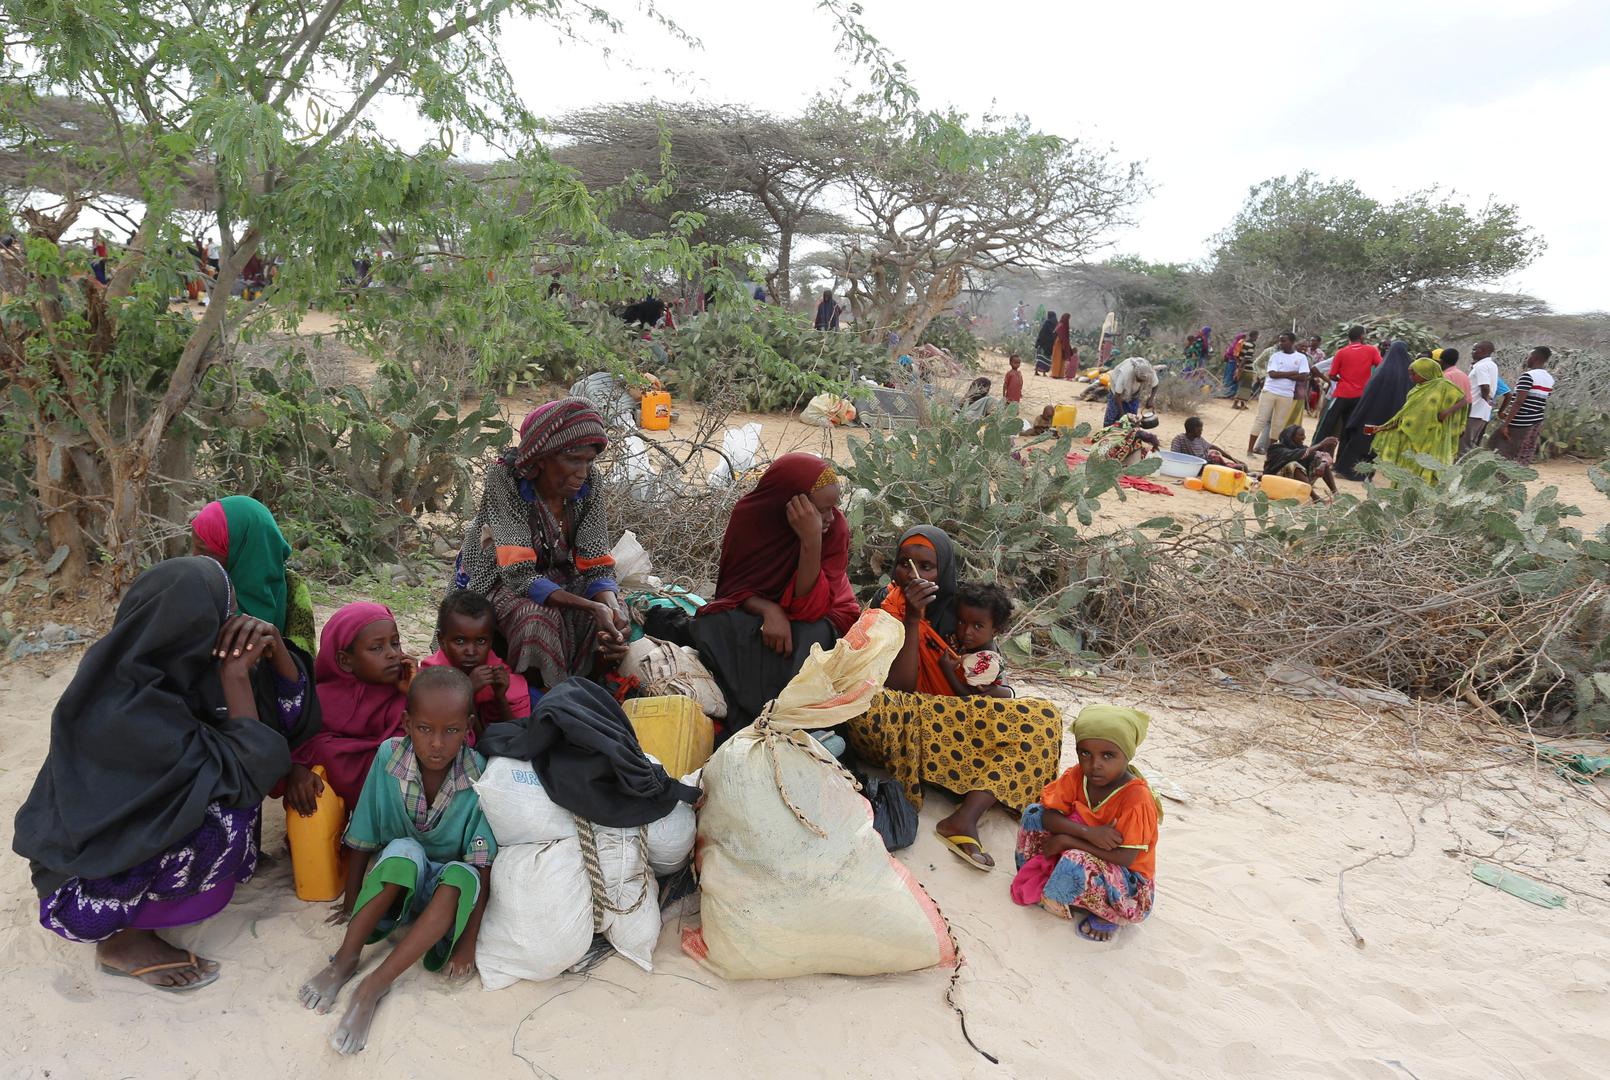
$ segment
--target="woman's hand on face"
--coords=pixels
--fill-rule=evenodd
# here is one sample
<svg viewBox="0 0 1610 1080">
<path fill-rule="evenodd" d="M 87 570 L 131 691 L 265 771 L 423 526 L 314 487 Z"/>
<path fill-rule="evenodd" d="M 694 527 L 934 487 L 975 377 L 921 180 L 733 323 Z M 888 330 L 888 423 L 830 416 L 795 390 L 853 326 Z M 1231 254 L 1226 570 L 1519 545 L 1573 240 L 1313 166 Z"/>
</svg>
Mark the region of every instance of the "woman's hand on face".
<svg viewBox="0 0 1610 1080">
<path fill-rule="evenodd" d="M 802 541 L 820 540 L 824 526 L 822 514 L 812 502 L 808 495 L 800 494 L 790 499 L 786 506 L 786 512 L 788 524 Z"/>
<path fill-rule="evenodd" d="M 253 662 L 248 669 L 264 656 L 272 656 L 275 647 L 282 644 L 279 632 L 272 624 L 249 615 L 239 614 L 225 620 L 214 646 L 214 656 L 221 661 L 236 657 L 244 658 L 250 656 Z"/>
<path fill-rule="evenodd" d="M 249 675 L 264 658 L 272 655 L 280 640 L 278 632 L 270 623 L 243 615 L 231 618 L 220 631 L 219 644 L 215 651 L 221 671 L 226 675 L 233 674 Z"/>
<path fill-rule="evenodd" d="M 781 656 L 791 656 L 793 649 L 792 623 L 780 607 L 774 606 L 766 610 L 762 618 L 761 635 L 763 642 L 774 652 Z"/>
<path fill-rule="evenodd" d="M 914 623 L 921 620 L 927 608 L 937 595 L 939 589 L 937 583 L 921 578 L 915 578 L 902 587 L 906 601 L 907 620 Z"/>
</svg>

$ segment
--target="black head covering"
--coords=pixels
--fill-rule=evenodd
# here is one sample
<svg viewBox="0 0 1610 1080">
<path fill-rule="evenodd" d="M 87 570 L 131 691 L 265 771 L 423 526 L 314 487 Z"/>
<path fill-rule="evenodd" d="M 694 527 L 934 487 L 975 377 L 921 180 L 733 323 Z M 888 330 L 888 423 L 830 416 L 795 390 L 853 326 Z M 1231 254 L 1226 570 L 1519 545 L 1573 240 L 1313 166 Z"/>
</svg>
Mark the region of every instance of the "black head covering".
<svg viewBox="0 0 1610 1080">
<path fill-rule="evenodd" d="M 1297 438 L 1303 431 L 1302 425 L 1290 425 L 1281 432 L 1276 442 L 1269 446 L 1265 462 L 1265 472 L 1278 474 L 1281 469 L 1294 462 L 1300 462 L 1310 449 L 1307 445 L 1298 443 Z"/>
<path fill-rule="evenodd" d="M 1347 425 L 1349 431 L 1359 430 L 1365 425 L 1379 425 L 1392 418 L 1402 407 L 1412 384 L 1410 373 L 1411 358 L 1407 344 L 1401 340 L 1394 340 L 1382 363 L 1369 378 L 1358 403 L 1349 415 Z"/>
<path fill-rule="evenodd" d="M 1050 312 L 1040 326 L 1036 341 L 1036 351 L 1049 355 L 1053 347 L 1057 325 L 1057 318 L 1054 312 Z"/>
<path fill-rule="evenodd" d="M 477 748 L 490 755 L 529 760 L 548 795 L 561 807 L 594 824 L 616 828 L 636 827 L 656 821 L 673 811 L 678 801 L 693 803 L 700 797 L 700 790 L 670 778 L 662 766 L 651 761 L 642 750 L 629 719 L 609 691 L 588 679 L 570 678 L 546 693 L 529 719 L 489 725 Z"/>
<path fill-rule="evenodd" d="M 925 617 L 931 627 L 943 637 L 950 638 L 954 632 L 956 624 L 956 595 L 958 586 L 953 543 L 947 534 L 937 527 L 922 525 L 908 529 L 901 535 L 897 548 L 904 545 L 916 536 L 923 536 L 934 546 L 938 568 L 937 593 L 926 610 Z"/>
<path fill-rule="evenodd" d="M 161 562 L 137 578 L 121 600 L 112 629 L 89 648 L 52 714 L 49 750 L 30 794 L 16 815 L 13 848 L 30 861 L 35 887 L 43 897 L 72 877 L 95 878 L 117 874 L 179 844 L 202 825 L 209 802 L 232 807 L 253 807 L 291 769 L 289 746 L 277 727 L 271 674 L 259 663 L 253 683 L 260 719 L 229 716 L 212 650 L 221 626 L 233 610 L 233 593 L 225 569 L 211 558 L 187 557 Z M 317 729 L 316 713 L 304 713 L 302 736 Z"/>
</svg>

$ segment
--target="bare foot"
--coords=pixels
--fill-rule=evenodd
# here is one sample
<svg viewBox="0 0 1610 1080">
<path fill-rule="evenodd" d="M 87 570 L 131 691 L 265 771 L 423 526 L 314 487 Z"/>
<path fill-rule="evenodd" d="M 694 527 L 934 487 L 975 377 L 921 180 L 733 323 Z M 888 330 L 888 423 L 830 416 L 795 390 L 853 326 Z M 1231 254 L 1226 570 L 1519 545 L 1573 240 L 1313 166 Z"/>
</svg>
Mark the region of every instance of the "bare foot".
<svg viewBox="0 0 1610 1080">
<path fill-rule="evenodd" d="M 339 953 L 332 957 L 328 965 L 309 979 L 299 990 L 298 998 L 304 1006 L 321 1014 L 326 1014 L 332 1009 L 342 988 L 357 971 L 359 960 L 355 957 L 349 961 L 342 959 Z"/>
<path fill-rule="evenodd" d="M 151 931 L 129 929 L 117 933 L 96 945 L 96 962 L 103 968 L 126 974 L 148 967 L 171 964 L 183 965 L 136 976 L 149 986 L 165 988 L 183 987 L 215 979 L 220 966 L 216 962 L 198 957 L 191 963 L 191 954 L 164 941 Z"/>
<path fill-rule="evenodd" d="M 355 992 L 346 1012 L 331 1039 L 331 1046 L 340 1054 L 354 1054 L 364 1049 L 370 1027 L 379 1004 L 389 991 L 389 987 L 378 992 L 367 990 L 367 980 Z"/>
</svg>

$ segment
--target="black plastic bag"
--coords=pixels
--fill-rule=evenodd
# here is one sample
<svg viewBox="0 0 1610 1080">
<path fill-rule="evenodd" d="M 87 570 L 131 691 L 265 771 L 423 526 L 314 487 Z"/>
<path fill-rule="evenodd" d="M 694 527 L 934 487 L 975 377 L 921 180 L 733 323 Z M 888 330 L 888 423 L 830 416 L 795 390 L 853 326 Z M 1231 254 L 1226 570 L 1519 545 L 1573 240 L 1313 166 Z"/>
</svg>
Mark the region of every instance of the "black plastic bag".
<svg viewBox="0 0 1610 1080">
<path fill-rule="evenodd" d="M 869 777 L 858 770 L 851 771 L 861 786 L 863 795 L 873 808 L 873 824 L 888 851 L 895 851 L 914 844 L 918 829 L 918 812 L 907 798 L 898 782 L 890 778 Z"/>
</svg>

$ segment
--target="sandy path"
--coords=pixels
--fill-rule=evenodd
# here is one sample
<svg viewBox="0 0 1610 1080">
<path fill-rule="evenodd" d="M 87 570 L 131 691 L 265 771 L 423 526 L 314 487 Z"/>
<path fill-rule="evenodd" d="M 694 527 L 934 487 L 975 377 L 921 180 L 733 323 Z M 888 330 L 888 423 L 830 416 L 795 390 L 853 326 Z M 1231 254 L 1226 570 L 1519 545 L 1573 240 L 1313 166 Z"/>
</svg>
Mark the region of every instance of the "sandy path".
<svg viewBox="0 0 1610 1080">
<path fill-rule="evenodd" d="M 1605 791 L 1593 801 L 1565 782 L 1514 763 L 1466 775 L 1460 786 L 1416 776 L 1409 763 L 1359 742 L 1349 754 L 1390 768 L 1304 770 L 1299 760 L 1258 747 L 1272 724 L 1301 722 L 1303 708 L 1275 698 L 1109 687 L 1101 700 L 1136 701 L 1155 715 L 1142 765 L 1188 792 L 1189 804 L 1168 803 L 1160 853 L 1160 903 L 1151 921 L 1107 948 L 1078 940 L 1068 925 L 1010 902 L 1008 873 L 978 874 L 958 864 L 927 832 L 949 801 L 930 796 L 919 841 L 900 855 L 951 919 L 968 960 L 957 994 L 976 1042 L 1002 1060 L 992 1067 L 964 1044 L 938 972 L 860 979 L 829 976 L 727 985 L 679 952 L 679 920 L 667 922 L 648 975 L 613 957 L 591 975 L 485 993 L 475 984 L 454 988 L 416 968 L 381 1009 L 370 1049 L 343 1064 L 324 1045 L 334 1019 L 303 1012 L 293 992 L 337 942 L 319 906 L 296 901 L 284 857 L 242 889 L 225 913 L 175 939 L 225 962 L 221 981 L 194 997 L 160 995 L 94 972 L 89 947 L 65 943 L 40 928 L 23 861 L 9 854 L 11 819 L 45 751 L 48 711 L 72 674 L 70 661 L 48 672 L 14 665 L 0 673 L 0 830 L 7 854 L 0 858 L 0 1009 L 13 1033 L 2 1074 L 15 1077 L 418 1076 L 468 1073 L 491 1078 L 630 1076 L 692 1069 L 705 1076 L 1072 1077 L 1122 1066 L 1125 1075 L 1185 1077 L 1549 1077 L 1559 1080 L 1600 1076 L 1610 1051 L 1603 1009 L 1610 983 Z M 1563 910 L 1542 910 L 1474 882 L 1466 848 L 1575 889 Z M 1392 853 L 1347 875 L 1347 909 L 1369 944 L 1357 948 L 1337 914 L 1337 870 L 1387 850 Z M 1009 860 L 1014 823 L 998 812 L 986 818 L 985 844 Z M 283 814 L 271 803 L 264 817 L 267 850 L 283 853 Z M 1076 682 L 1055 691 L 1070 710 L 1103 688 Z M 1328 743 L 1313 759 L 1347 748 Z"/>
</svg>

